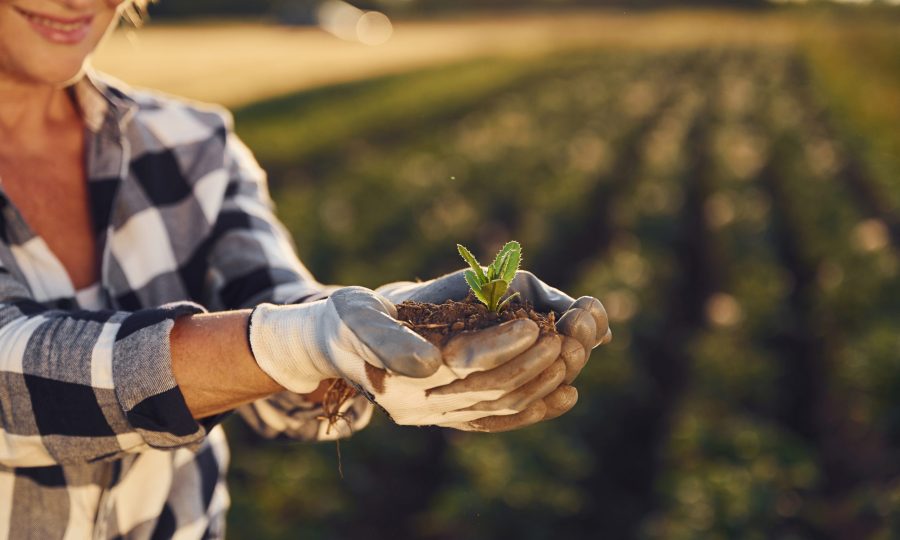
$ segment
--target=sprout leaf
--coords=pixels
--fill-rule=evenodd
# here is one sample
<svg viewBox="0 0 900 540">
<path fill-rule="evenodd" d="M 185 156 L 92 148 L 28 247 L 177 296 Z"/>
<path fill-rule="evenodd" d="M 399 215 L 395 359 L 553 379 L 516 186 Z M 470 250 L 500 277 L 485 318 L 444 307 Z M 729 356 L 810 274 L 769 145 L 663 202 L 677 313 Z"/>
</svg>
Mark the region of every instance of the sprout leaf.
<svg viewBox="0 0 900 540">
<path fill-rule="evenodd" d="M 489 299 L 485 295 L 482 290 L 482 285 L 479 281 L 478 278 L 473 270 L 466 270 L 464 274 L 466 281 L 470 287 L 477 298 L 482 302 L 489 305 Z"/>
<path fill-rule="evenodd" d="M 485 275 L 483 270 L 480 264 L 471 252 L 466 248 L 460 244 L 457 244 L 458 252 L 462 257 L 470 266 L 479 279 L 479 283 L 485 283 L 489 281 Z"/>
</svg>

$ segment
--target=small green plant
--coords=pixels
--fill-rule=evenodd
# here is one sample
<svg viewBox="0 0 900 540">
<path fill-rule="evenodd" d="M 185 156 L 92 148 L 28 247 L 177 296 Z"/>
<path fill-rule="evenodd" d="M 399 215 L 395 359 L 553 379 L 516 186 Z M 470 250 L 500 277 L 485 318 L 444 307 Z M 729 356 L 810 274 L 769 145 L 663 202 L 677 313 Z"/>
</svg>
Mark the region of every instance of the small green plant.
<svg viewBox="0 0 900 540">
<path fill-rule="evenodd" d="M 513 294 L 503 299 L 521 263 L 521 245 L 515 241 L 510 241 L 504 245 L 485 272 L 480 263 L 468 249 L 457 243 L 458 252 L 471 268 L 464 273 L 466 280 L 476 297 L 488 307 L 492 312 L 498 312 L 511 300 L 520 293 Z"/>
</svg>

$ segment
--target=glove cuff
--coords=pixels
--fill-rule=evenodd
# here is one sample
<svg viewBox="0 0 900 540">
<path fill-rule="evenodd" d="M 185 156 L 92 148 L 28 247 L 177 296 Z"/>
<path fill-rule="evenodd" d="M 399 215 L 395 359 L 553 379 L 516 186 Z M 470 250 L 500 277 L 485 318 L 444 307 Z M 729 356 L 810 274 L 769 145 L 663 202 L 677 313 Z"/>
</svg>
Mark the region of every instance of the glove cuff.
<svg viewBox="0 0 900 540">
<path fill-rule="evenodd" d="M 289 391 L 301 394 L 313 392 L 322 380 L 337 376 L 326 359 L 316 334 L 316 325 L 322 317 L 316 315 L 325 307 L 325 300 L 300 305 L 278 306 L 271 304 L 260 304 L 251 313 L 248 324 L 248 335 L 251 351 L 260 369 Z"/>
</svg>

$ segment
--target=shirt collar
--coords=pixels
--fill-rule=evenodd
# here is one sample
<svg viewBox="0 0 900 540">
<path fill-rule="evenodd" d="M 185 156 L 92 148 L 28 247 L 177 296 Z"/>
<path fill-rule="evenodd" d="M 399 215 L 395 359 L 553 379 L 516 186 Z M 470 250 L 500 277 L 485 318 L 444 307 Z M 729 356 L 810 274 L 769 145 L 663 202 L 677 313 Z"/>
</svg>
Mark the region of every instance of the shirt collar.
<svg viewBox="0 0 900 540">
<path fill-rule="evenodd" d="M 70 87 L 75 98 L 82 116 L 88 129 L 95 133 L 102 134 L 108 130 L 112 130 L 116 134 L 120 133 L 137 110 L 138 105 L 127 93 L 120 89 L 124 84 L 100 75 L 92 69 L 87 69 L 81 77 Z"/>
</svg>

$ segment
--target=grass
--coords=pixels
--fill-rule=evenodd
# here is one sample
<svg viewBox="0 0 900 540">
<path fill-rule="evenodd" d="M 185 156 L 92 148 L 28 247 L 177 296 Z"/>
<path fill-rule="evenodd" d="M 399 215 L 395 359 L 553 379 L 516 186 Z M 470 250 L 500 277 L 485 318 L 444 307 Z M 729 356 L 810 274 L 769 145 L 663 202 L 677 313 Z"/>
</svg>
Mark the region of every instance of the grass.
<svg viewBox="0 0 900 540">
<path fill-rule="evenodd" d="M 300 161 L 345 143 L 352 138 L 371 134 L 401 131 L 417 124 L 432 122 L 513 84 L 541 67 L 532 61 L 484 59 L 436 68 L 315 89 L 249 106 L 235 111 L 237 132 L 255 152 L 260 161 L 274 167 Z"/>
<path fill-rule="evenodd" d="M 513 88 L 588 64 L 598 55 L 598 51 L 581 49 L 534 58 L 496 58 L 478 59 L 396 75 L 388 75 L 371 79 L 313 89 L 243 107 L 235 111 L 236 131 L 254 152 L 264 166 L 276 170 L 299 163 L 315 161 L 323 156 L 344 148 L 355 139 L 372 136 L 382 138 L 401 136 L 423 126 L 435 125 L 458 116 Z"/>
<path fill-rule="evenodd" d="M 840 129 L 848 138 L 848 143 L 864 156 L 872 172 L 889 198 L 894 210 L 900 210 L 900 21 L 895 16 L 879 20 L 850 20 L 840 24 L 829 23 L 824 32 L 821 25 L 809 33 L 803 43 L 804 54 L 809 60 L 811 71 L 822 98 L 828 105 Z"/>
</svg>

